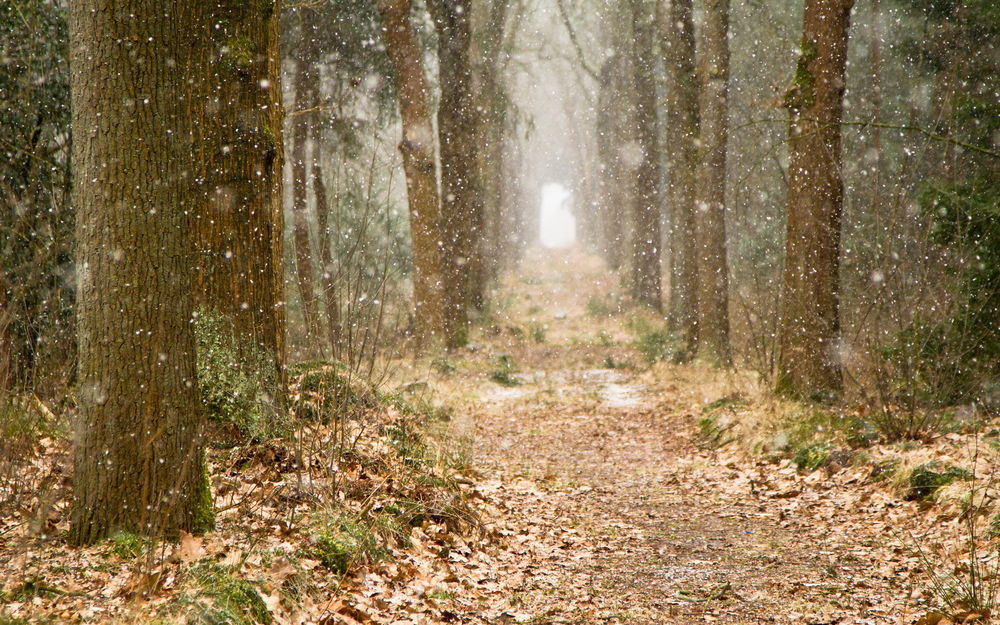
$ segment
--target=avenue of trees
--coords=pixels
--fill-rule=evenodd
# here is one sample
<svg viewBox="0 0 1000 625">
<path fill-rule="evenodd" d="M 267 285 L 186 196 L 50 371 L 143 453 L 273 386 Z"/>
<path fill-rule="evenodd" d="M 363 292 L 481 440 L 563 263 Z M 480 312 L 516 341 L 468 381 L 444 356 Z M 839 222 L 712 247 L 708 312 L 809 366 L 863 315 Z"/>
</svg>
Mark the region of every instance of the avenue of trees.
<svg viewBox="0 0 1000 625">
<path fill-rule="evenodd" d="M 87 545 L 117 530 L 169 535 L 212 527 L 212 502 L 204 457 L 207 403 L 198 386 L 212 332 L 221 330 L 237 356 L 229 367 L 254 398 L 261 420 L 287 413 L 286 374 L 291 362 L 323 358 L 368 373 L 387 344 L 429 354 L 465 346 L 477 321 L 489 315 L 491 286 L 532 240 L 540 185 L 554 179 L 572 191 L 583 242 L 617 270 L 633 305 L 653 309 L 669 329 L 675 361 L 752 369 L 777 392 L 808 400 L 856 400 L 884 412 L 996 400 L 1000 353 L 1000 58 L 983 43 L 1000 39 L 1000 11 L 992 0 L 784 0 L 763 4 L 730 0 L 331 0 L 282 6 L 279 1 L 166 3 L 149 0 L 0 0 L 0 154 L 0 389 L 6 395 L 75 396 L 73 542 Z M 533 118 L 530 102 L 548 98 L 567 126 L 560 131 Z"/>
</svg>

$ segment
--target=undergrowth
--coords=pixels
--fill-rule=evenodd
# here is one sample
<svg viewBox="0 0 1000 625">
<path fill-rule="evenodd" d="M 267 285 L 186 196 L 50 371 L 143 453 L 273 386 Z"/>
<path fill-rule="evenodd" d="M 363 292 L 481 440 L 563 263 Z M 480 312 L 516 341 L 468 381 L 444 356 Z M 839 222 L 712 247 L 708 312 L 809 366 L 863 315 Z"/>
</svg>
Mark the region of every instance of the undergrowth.
<svg viewBox="0 0 1000 625">
<path fill-rule="evenodd" d="M 231 322 L 221 315 L 202 308 L 195 318 L 194 327 L 197 349 L 197 375 L 202 403 L 210 420 L 218 425 L 221 432 L 214 437 L 216 442 L 234 444 L 246 439 L 263 440 L 281 434 L 287 426 L 277 405 L 275 396 L 278 382 L 278 373 L 275 365 L 260 348 L 237 337 Z M 225 432 L 227 428 L 235 431 Z"/>
<path fill-rule="evenodd" d="M 633 337 L 633 346 L 643 357 L 647 363 L 666 362 L 679 362 L 683 360 L 683 347 L 677 337 L 669 328 L 664 320 L 658 316 L 644 309 L 637 309 L 631 313 L 627 321 L 627 327 Z"/>
<path fill-rule="evenodd" d="M 507 354 L 500 354 L 495 357 L 495 366 L 489 375 L 490 380 L 500 385 L 510 387 L 522 384 L 513 374 L 517 372 L 517 368 L 511 355 Z"/>
<path fill-rule="evenodd" d="M 199 562 L 187 569 L 187 574 L 194 583 L 195 590 L 193 595 L 179 597 L 177 604 L 186 608 L 187 622 L 193 625 L 268 625 L 273 622 L 273 617 L 260 595 L 255 585 L 248 580 L 239 577 L 239 572 L 235 568 L 212 562 Z"/>
</svg>

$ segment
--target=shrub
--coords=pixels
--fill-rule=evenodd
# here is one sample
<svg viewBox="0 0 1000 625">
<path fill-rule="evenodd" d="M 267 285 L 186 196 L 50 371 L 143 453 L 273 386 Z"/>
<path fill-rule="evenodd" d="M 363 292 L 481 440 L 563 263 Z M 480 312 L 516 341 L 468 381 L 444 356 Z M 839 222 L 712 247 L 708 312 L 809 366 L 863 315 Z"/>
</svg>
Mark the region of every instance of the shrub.
<svg viewBox="0 0 1000 625">
<path fill-rule="evenodd" d="M 935 460 L 915 467 L 908 480 L 909 490 L 906 496 L 906 500 L 925 500 L 930 498 L 941 488 L 948 485 L 957 480 L 966 480 L 971 479 L 971 474 L 964 469 L 953 465 L 943 465 Z"/>
<path fill-rule="evenodd" d="M 512 355 L 507 354 L 501 354 L 495 357 L 496 366 L 490 373 L 490 379 L 494 382 L 503 386 L 517 386 L 522 383 L 512 375 L 517 371 Z"/>
<path fill-rule="evenodd" d="M 634 338 L 633 345 L 643 356 L 648 363 L 653 363 L 661 361 L 672 362 L 681 362 L 684 358 L 683 347 L 678 339 L 669 329 L 662 319 L 645 315 L 639 310 L 629 319 L 628 326 Z"/>
<path fill-rule="evenodd" d="M 535 343 L 541 344 L 546 342 L 546 338 L 547 326 L 544 324 L 536 323 L 532 323 L 529 327 L 530 336 Z"/>
<path fill-rule="evenodd" d="M 592 296 L 588 299 L 586 307 L 589 315 L 595 317 L 610 317 L 621 312 L 622 308 L 621 300 L 617 299 L 610 295 L 606 295 L 602 297 Z"/>
<path fill-rule="evenodd" d="M 799 470 L 813 471 L 819 468 L 830 456 L 833 450 L 833 446 L 826 443 L 816 443 L 802 447 L 797 451 L 793 460 Z"/>
<path fill-rule="evenodd" d="M 236 577 L 232 569 L 215 563 L 201 562 L 194 565 L 189 569 L 188 573 L 197 585 L 198 598 L 208 598 L 210 603 L 195 601 L 196 608 L 187 622 L 199 625 L 269 625 L 273 620 L 269 610 L 252 582 Z"/>
<path fill-rule="evenodd" d="M 314 362 L 301 363 L 289 368 L 290 375 L 293 379 L 291 386 L 292 391 L 290 405 L 296 417 L 309 421 L 327 423 L 334 417 L 355 418 L 378 407 L 380 399 L 376 392 L 343 364 L 335 362 L 318 361 Z"/>
<path fill-rule="evenodd" d="M 318 532 L 314 535 L 313 546 L 309 551 L 310 556 L 319 561 L 330 571 L 339 574 L 346 574 L 354 563 L 371 563 L 383 558 L 387 555 L 370 527 L 359 520 L 346 515 L 331 516 L 324 520 Z"/>
<path fill-rule="evenodd" d="M 142 555 L 149 545 L 148 540 L 131 532 L 118 531 L 111 535 L 108 541 L 110 544 L 110 551 L 119 557 L 133 559 Z"/>
<path fill-rule="evenodd" d="M 892 341 L 881 350 L 882 361 L 890 371 L 885 403 L 899 404 L 904 408 L 889 415 L 882 426 L 890 437 L 918 436 L 920 430 L 934 430 L 939 423 L 934 413 L 928 410 L 962 403 L 995 401 L 1000 375 L 1000 192 L 994 180 L 985 177 L 954 184 L 928 184 L 917 198 L 922 208 L 932 221 L 932 240 L 950 249 L 958 258 L 956 272 L 957 288 L 950 313 L 938 318 L 917 317 L 894 336 Z"/>
</svg>

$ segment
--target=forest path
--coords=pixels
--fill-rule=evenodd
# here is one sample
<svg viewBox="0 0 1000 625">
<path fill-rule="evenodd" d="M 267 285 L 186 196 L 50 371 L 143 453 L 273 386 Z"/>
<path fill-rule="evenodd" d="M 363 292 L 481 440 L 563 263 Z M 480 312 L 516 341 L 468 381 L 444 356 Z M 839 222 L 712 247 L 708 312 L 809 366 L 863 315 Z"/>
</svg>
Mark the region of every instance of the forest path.
<svg viewBox="0 0 1000 625">
<path fill-rule="evenodd" d="M 800 476 L 790 469 L 771 482 L 772 467 L 700 446 L 697 416 L 701 407 L 720 396 L 715 374 L 688 367 L 657 368 L 655 377 L 617 364 L 642 359 L 631 348 L 620 322 L 594 321 L 594 293 L 610 293 L 612 277 L 593 259 L 549 255 L 525 263 L 526 270 L 507 281 L 505 305 L 495 337 L 479 348 L 484 360 L 504 349 L 519 367 L 518 385 L 506 387 L 480 380 L 466 389 L 467 417 L 459 423 L 474 442 L 474 464 L 486 474 L 486 492 L 510 518 L 509 576 L 493 600 L 478 613 L 485 622 L 576 623 L 902 623 L 899 603 L 908 593 L 893 585 L 894 573 L 881 536 L 880 505 L 847 507 L 840 492 L 857 487 Z M 537 323 L 540 304 L 548 315 L 545 342 L 505 339 L 503 335 L 522 336 L 515 323 Z"/>
</svg>

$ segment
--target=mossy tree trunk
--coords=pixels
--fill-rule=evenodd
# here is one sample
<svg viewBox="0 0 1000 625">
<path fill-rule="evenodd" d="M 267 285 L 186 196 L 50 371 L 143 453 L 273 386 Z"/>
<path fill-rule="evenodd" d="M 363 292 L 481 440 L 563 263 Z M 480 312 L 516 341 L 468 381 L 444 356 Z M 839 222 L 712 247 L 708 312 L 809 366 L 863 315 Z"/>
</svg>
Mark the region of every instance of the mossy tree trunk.
<svg viewBox="0 0 1000 625">
<path fill-rule="evenodd" d="M 443 270 L 438 242 L 442 240 L 440 229 L 440 199 L 437 182 L 432 115 L 428 99 L 428 88 L 422 61 L 422 51 L 410 21 L 410 0 L 376 0 L 376 6 L 384 22 L 383 36 L 387 52 L 392 63 L 397 84 L 403 135 L 399 148 L 402 155 L 407 187 L 413 256 L 415 320 L 417 339 L 424 348 L 444 340 L 447 332 L 442 291 Z"/>
<path fill-rule="evenodd" d="M 669 176 L 667 191 L 671 222 L 669 237 L 671 266 L 668 317 L 671 329 L 683 340 L 682 353 L 687 357 L 692 356 L 697 336 L 697 243 L 695 225 L 696 170 L 698 161 L 699 121 L 698 85 L 695 72 L 695 43 L 692 0 L 664 0 L 658 3 L 658 18 L 667 77 L 667 117 L 666 144 L 668 152 Z"/>
<path fill-rule="evenodd" d="M 730 365 L 728 275 L 726 228 L 726 178 L 728 131 L 728 91 L 730 55 L 728 41 L 729 0 L 708 0 L 706 4 L 702 40 L 700 124 L 701 163 L 698 179 L 698 197 L 695 210 L 698 255 L 697 268 L 697 359 L 716 366 Z"/>
<path fill-rule="evenodd" d="M 207 32 L 214 47 L 209 105 L 204 123 L 209 136 L 205 146 L 206 179 L 209 194 L 197 221 L 199 265 L 198 305 L 225 317 L 231 323 L 240 347 L 260 350 L 271 365 L 269 371 L 246 371 L 247 375 L 262 382 L 261 394 L 283 404 L 281 373 L 283 369 L 284 318 L 282 288 L 282 224 L 280 204 L 282 182 L 281 167 L 281 96 L 277 45 L 278 9 L 274 2 L 243 2 L 236 0 L 218 0 L 212 4 L 211 26 Z M 263 359 L 248 357 L 242 362 L 259 364 Z"/>
<path fill-rule="evenodd" d="M 632 0 L 632 67 L 634 84 L 636 135 L 641 155 L 636 174 L 636 188 L 633 207 L 632 279 L 631 284 L 633 296 L 638 302 L 661 310 L 661 258 L 660 164 L 659 138 L 654 63 L 653 15 L 642 0 Z"/>
<path fill-rule="evenodd" d="M 801 50 L 792 84 L 786 94 L 785 104 L 790 112 L 790 151 L 783 301 L 780 331 L 780 355 L 777 390 L 805 396 L 840 392 L 842 386 L 840 354 L 839 287 L 839 263 L 843 193 L 841 169 L 841 133 L 850 15 L 854 0 L 806 0 Z"/>
<path fill-rule="evenodd" d="M 70 539 L 77 544 L 92 543 L 117 530 L 159 535 L 202 530 L 211 522 L 211 505 L 203 468 L 202 419 L 196 381 L 195 341 L 192 320 L 196 276 L 195 239 L 191 217 L 205 201 L 199 165 L 211 43 L 204 35 L 209 23 L 209 7 L 200 3 L 177 3 L 168 11 L 152 0 L 76 0 L 70 5 L 73 154 L 73 202 L 77 211 L 77 241 L 79 345 L 79 409 L 74 442 L 74 497 Z"/>
</svg>

